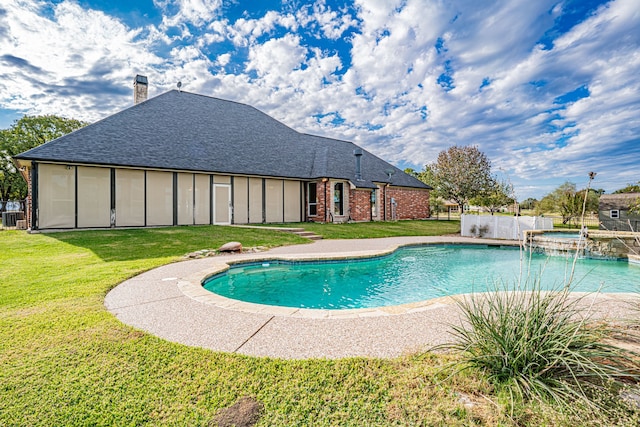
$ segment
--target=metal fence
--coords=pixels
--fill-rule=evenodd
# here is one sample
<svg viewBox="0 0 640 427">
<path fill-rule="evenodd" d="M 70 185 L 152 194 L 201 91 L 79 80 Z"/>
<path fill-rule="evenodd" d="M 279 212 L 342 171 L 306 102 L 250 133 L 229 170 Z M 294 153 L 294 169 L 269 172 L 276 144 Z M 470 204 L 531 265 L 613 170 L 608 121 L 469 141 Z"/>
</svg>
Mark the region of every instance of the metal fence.
<svg viewBox="0 0 640 427">
<path fill-rule="evenodd" d="M 7 229 L 26 228 L 25 214 L 26 200 L 0 200 L 0 229 Z"/>
<path fill-rule="evenodd" d="M 582 224 L 582 218 L 579 217 L 570 219 L 564 225 L 562 221 L 562 217 L 558 216 L 544 216 L 553 220 L 554 228 L 559 228 L 580 229 Z M 598 229 L 600 224 L 597 216 L 586 216 L 584 219 L 584 225 L 592 229 Z"/>
</svg>

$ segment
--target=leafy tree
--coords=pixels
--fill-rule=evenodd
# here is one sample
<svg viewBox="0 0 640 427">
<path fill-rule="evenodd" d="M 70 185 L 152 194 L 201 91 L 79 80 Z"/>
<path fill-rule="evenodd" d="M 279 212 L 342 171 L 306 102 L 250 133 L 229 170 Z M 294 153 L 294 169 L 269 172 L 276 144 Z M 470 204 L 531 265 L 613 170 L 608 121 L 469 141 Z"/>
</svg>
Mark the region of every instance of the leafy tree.
<svg viewBox="0 0 640 427">
<path fill-rule="evenodd" d="M 27 196 L 27 187 L 26 183 L 12 161 L 12 157 L 16 155 L 85 126 L 88 123 L 72 119 L 68 119 L 52 115 L 45 116 L 25 116 L 14 122 L 9 129 L 0 130 L 0 200 L 23 199 Z"/>
<path fill-rule="evenodd" d="M 639 181 L 635 184 L 629 184 L 625 187 L 621 189 L 614 191 L 613 194 L 630 193 L 640 192 L 640 181 Z"/>
<path fill-rule="evenodd" d="M 537 199 L 533 198 L 528 198 L 521 202 L 520 203 L 520 208 L 525 209 L 529 210 L 534 209 L 539 202 Z"/>
<path fill-rule="evenodd" d="M 421 173 L 423 179 L 432 179 L 430 185 L 434 187 L 437 195 L 445 199 L 451 199 L 461 206 L 462 212 L 466 203 L 473 198 L 489 194 L 495 186 L 495 180 L 491 174 L 491 164 L 486 155 L 473 146 L 453 146 L 446 150 L 440 152 L 436 162 L 425 167 Z"/>
<path fill-rule="evenodd" d="M 495 179 L 492 188 L 487 193 L 474 197 L 471 201 L 472 204 L 488 208 L 492 215 L 503 207 L 514 203 L 514 198 L 509 195 L 513 193 L 511 185 L 503 181 L 499 181 Z"/>
<path fill-rule="evenodd" d="M 557 212 L 561 214 L 563 224 L 567 224 L 570 220 L 581 217 L 585 190 L 577 191 L 575 184 L 567 181 L 542 199 L 538 205 L 538 209 L 542 212 Z M 598 194 L 590 189 L 587 201 L 587 211 L 597 211 L 598 207 Z"/>
<path fill-rule="evenodd" d="M 587 213 L 593 213 L 598 211 L 599 207 L 599 198 L 601 194 L 599 191 L 601 190 L 596 190 L 590 189 L 587 195 L 586 210 Z M 582 202 L 584 201 L 585 190 L 584 189 L 577 192 L 577 194 Z"/>
<path fill-rule="evenodd" d="M 419 172 L 411 168 L 406 168 L 404 172 L 412 176 L 426 184 L 432 186 L 433 188 L 430 192 L 430 209 L 432 214 L 440 211 L 443 206 L 443 202 L 441 197 L 439 195 L 437 189 L 434 185 L 435 179 L 431 170 L 427 164 L 423 170 Z"/>
</svg>

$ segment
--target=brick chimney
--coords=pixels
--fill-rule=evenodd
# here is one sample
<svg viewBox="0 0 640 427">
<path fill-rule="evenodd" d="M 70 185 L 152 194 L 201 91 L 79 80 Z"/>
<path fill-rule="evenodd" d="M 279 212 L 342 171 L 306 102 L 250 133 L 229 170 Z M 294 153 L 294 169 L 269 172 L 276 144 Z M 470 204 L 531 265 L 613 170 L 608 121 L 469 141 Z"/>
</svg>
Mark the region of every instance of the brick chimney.
<svg viewBox="0 0 640 427">
<path fill-rule="evenodd" d="M 148 81 L 146 76 L 136 75 L 134 82 L 134 106 L 146 100 L 148 96 Z"/>
</svg>

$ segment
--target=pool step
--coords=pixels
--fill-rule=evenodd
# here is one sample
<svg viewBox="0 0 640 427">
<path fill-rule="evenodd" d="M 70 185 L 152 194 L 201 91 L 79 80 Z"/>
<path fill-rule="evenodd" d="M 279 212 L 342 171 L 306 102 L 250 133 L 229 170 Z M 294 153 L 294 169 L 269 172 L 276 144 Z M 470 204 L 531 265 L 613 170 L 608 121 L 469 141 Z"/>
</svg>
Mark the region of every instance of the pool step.
<svg viewBox="0 0 640 427">
<path fill-rule="evenodd" d="M 299 227 L 275 227 L 263 226 L 241 225 L 232 225 L 232 227 L 242 228 L 263 229 L 261 230 L 267 229 L 279 231 L 292 233 L 311 240 L 319 240 L 323 239 L 323 237 L 312 232 L 307 231 L 303 228 Z"/>
</svg>

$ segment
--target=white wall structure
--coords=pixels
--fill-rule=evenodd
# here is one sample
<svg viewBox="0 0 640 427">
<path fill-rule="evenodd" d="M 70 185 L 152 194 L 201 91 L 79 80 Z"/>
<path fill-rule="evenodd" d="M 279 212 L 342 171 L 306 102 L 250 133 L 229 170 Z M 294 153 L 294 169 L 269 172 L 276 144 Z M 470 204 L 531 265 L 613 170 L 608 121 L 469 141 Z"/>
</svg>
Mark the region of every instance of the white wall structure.
<svg viewBox="0 0 640 427">
<path fill-rule="evenodd" d="M 473 215 L 463 214 L 461 217 L 461 235 L 465 237 L 478 237 L 498 239 L 523 240 L 525 230 L 553 230 L 553 219 L 544 217 L 520 216 Z"/>
</svg>

